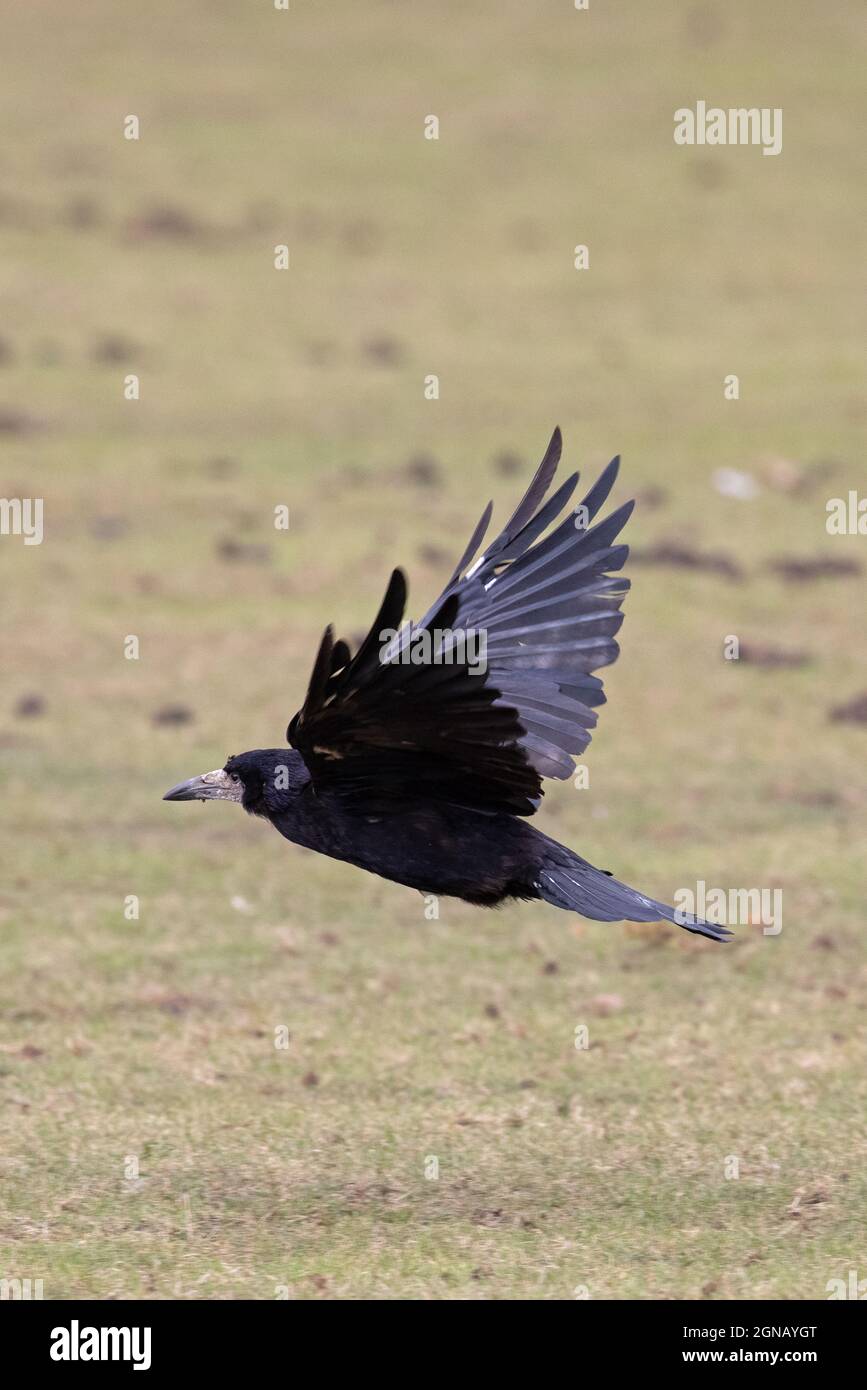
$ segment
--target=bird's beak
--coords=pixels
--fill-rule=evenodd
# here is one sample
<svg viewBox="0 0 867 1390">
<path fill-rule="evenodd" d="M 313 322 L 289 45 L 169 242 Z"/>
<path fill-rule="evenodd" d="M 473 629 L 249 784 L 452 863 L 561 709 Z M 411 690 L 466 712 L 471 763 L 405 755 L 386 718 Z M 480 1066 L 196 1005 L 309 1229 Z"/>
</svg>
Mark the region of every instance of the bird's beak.
<svg viewBox="0 0 867 1390">
<path fill-rule="evenodd" d="M 223 769 L 217 769 L 200 776 L 194 777 L 173 787 L 162 798 L 171 801 L 184 801 L 218 799 L 240 801 L 243 791 L 240 783 L 231 779 Z"/>
</svg>

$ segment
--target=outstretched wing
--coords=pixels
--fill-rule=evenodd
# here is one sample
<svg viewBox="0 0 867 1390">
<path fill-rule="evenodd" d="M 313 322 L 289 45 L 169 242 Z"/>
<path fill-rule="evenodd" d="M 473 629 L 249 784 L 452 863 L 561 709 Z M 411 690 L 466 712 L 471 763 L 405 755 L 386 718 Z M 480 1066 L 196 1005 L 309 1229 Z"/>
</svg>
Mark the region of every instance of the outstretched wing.
<svg viewBox="0 0 867 1390">
<path fill-rule="evenodd" d="M 629 549 L 613 543 L 633 508 L 630 502 L 592 526 L 616 479 L 619 459 L 612 460 L 577 508 L 566 511 L 579 477 L 575 473 L 542 505 L 560 459 L 561 435 L 556 429 L 539 469 L 506 527 L 472 564 L 492 514 L 488 506 L 442 595 L 418 624 L 402 626 L 407 587 L 401 571 L 394 572 L 374 623 L 355 656 L 327 629 L 315 663 L 304 704 L 289 726 L 288 739 L 308 764 L 315 787 L 343 795 L 363 812 L 406 798 L 432 798 L 479 809 L 529 815 L 538 807 L 542 777 L 567 778 L 589 741 L 604 694 L 595 670 L 614 661 L 619 649 L 614 637 L 623 619 L 619 609 L 629 582 L 617 576 Z"/>
</svg>

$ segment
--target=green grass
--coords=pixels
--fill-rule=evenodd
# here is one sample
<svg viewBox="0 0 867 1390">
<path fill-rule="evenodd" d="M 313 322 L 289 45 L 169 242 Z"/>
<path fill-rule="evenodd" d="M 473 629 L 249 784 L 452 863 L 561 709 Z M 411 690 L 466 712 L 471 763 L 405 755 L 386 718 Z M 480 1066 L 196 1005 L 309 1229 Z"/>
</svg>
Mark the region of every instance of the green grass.
<svg viewBox="0 0 867 1390">
<path fill-rule="evenodd" d="M 694 1297 L 823 1298 L 828 1279 L 864 1273 L 865 974 L 863 884 L 867 731 L 828 719 L 828 708 L 867 689 L 863 578 L 788 585 L 766 566 L 781 554 L 865 559 L 865 540 L 825 534 L 825 499 L 866 487 L 861 143 L 865 23 L 859 5 L 591 5 L 328 5 L 149 4 L 91 4 L 1 5 L 9 67 L 0 97 L 0 495 L 45 498 L 45 544 L 1 538 L 0 838 L 0 1277 L 43 1277 L 45 1296 L 449 1298 Z M 371 620 L 393 562 L 407 565 L 416 613 L 435 593 L 489 495 L 503 517 L 523 480 L 496 467 L 504 449 L 534 464 L 556 422 L 585 477 L 619 449 L 625 461 L 615 500 L 661 492 L 629 525 L 637 549 L 668 540 L 729 555 L 745 579 L 634 565 L 621 656 L 589 755 L 590 790 L 551 786 L 539 826 L 656 897 L 691 883 L 783 888 L 783 934 L 743 926 L 725 950 L 670 929 L 603 926 L 530 904 L 490 915 L 447 900 L 430 923 L 416 894 L 299 851 L 231 808 L 163 805 L 165 787 L 248 747 L 275 744 L 300 700 L 324 623 L 353 634 Z M 783 154 L 675 147 L 672 112 L 697 100 L 784 108 Z M 804 668 L 766 670 L 721 659 L 725 636 L 809 652 Z M 720 466 L 747 470 L 762 486 L 750 503 L 720 497 L 710 479 Z M 405 467 L 420 452 L 438 460 L 439 482 L 425 487 Z M 154 725 L 154 711 L 180 701 L 195 713 L 187 726 Z M 267 549 L 263 560 L 224 558 L 225 539 Z M 128 340 L 115 361 L 98 361 L 106 335 Z M 15 714 L 30 693 L 47 702 L 40 718 Z M 122 399 L 126 373 L 141 375 L 141 400 Z M 126 114 L 141 116 L 141 141 L 121 138 Z M 590 271 L 572 269 L 577 242 L 590 245 Z M 273 246 L 287 243 L 291 270 L 272 269 Z M 741 400 L 722 399 L 727 373 L 740 375 Z M 425 115 L 439 115 L 441 140 L 423 140 Z M 805 486 L 780 489 L 782 457 Z M 288 534 L 271 525 L 278 503 L 291 508 Z M 125 635 L 140 637 L 141 660 L 124 660 Z M 440 400 L 423 398 L 427 374 L 440 376 Z"/>
</svg>

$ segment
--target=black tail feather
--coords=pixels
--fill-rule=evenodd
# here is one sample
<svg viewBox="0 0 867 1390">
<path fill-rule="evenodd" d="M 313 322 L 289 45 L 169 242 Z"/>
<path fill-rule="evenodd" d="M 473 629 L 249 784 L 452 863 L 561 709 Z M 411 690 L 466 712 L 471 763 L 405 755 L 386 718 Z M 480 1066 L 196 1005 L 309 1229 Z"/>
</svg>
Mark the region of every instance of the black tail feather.
<svg viewBox="0 0 867 1390">
<path fill-rule="evenodd" d="M 651 922 L 665 919 L 689 931 L 720 942 L 728 940 L 733 934 L 726 927 L 710 923 L 652 899 L 608 875 L 561 846 L 556 847 L 562 851 L 563 862 L 552 860 L 544 864 L 540 871 L 535 885 L 541 898 L 555 906 L 574 911 L 592 920 Z"/>
</svg>

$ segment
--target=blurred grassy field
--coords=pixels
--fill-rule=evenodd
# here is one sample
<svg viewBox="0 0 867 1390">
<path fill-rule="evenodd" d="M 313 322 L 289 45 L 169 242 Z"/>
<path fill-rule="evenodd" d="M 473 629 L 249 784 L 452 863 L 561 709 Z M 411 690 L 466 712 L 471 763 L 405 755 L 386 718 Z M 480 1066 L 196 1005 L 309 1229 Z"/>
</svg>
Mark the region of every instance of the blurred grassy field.
<svg viewBox="0 0 867 1390">
<path fill-rule="evenodd" d="M 788 583 L 769 566 L 782 555 L 865 562 L 865 540 L 825 534 L 825 499 L 866 487 L 863 92 L 866 17 L 859 3 L 604 4 L 350 5 L 189 4 L 4 4 L 5 79 L 0 95 L 0 495 L 45 498 L 45 543 L 0 538 L 2 611 L 0 971 L 0 1276 L 43 1278 L 45 1297 L 295 1297 L 555 1298 L 824 1297 L 829 1278 L 865 1274 L 865 727 L 829 719 L 829 709 L 867 689 L 863 576 Z M 670 542 L 721 555 L 743 575 L 635 564 L 619 663 L 606 676 L 610 701 L 588 755 L 591 789 L 552 786 L 539 825 L 643 890 L 668 899 L 683 884 L 782 887 L 785 927 L 776 939 L 748 926 L 723 950 L 671 929 L 594 925 L 538 905 L 487 914 L 450 901 L 427 923 L 418 895 L 292 848 L 235 809 L 163 805 L 163 790 L 245 748 L 280 743 L 326 620 L 355 633 L 371 620 L 393 562 L 407 566 L 416 613 L 437 591 L 489 495 L 503 517 L 557 422 L 585 478 L 617 450 L 625 459 L 616 499 L 642 498 L 628 537 L 639 550 Z M 783 152 L 675 147 L 672 112 L 697 101 L 784 108 Z M 769 668 L 721 659 L 725 636 L 808 655 L 803 667 Z M 748 502 L 719 495 L 711 480 L 719 467 L 750 473 L 760 489 Z M 723 400 L 723 377 L 740 375 L 741 400 Z M 575 244 L 590 246 L 590 271 L 573 270 Z M 121 138 L 126 115 L 140 116 L 140 141 Z M 276 244 L 290 246 L 289 272 L 272 268 Z M 141 400 L 123 398 L 127 373 L 140 375 Z M 272 527 L 279 503 L 291 508 L 288 534 Z M 423 399 L 427 374 L 440 376 L 440 400 Z M 140 660 L 123 659 L 126 634 L 139 636 Z M 439 116 L 440 140 L 422 138 L 426 115 Z M 185 725 L 158 713 L 179 704 L 193 715 Z M 576 1052 L 573 1031 L 585 1022 L 592 1047 Z M 140 897 L 139 921 L 123 918 L 128 894 Z"/>
</svg>

